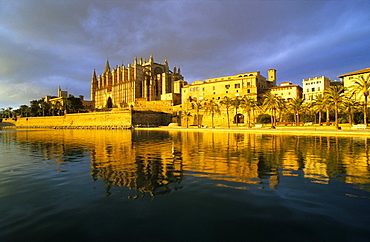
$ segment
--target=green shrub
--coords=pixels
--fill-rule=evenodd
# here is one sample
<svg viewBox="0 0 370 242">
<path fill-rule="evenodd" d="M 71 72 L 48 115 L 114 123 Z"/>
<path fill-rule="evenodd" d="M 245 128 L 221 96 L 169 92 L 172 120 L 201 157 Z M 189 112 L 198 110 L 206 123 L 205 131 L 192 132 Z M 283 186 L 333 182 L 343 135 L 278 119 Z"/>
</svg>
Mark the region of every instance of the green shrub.
<svg viewBox="0 0 370 242">
<path fill-rule="evenodd" d="M 256 119 L 257 123 L 263 124 L 267 124 L 271 123 L 271 115 L 267 114 L 260 114 Z"/>
</svg>

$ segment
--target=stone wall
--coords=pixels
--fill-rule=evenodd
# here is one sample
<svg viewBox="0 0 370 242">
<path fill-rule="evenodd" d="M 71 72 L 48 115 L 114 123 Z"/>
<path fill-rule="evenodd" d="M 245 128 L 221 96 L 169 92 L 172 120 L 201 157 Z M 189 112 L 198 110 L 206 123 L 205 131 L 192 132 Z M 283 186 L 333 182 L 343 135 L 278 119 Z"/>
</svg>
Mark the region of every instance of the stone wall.
<svg viewBox="0 0 370 242">
<path fill-rule="evenodd" d="M 172 121 L 172 115 L 168 113 L 161 112 L 141 111 L 134 111 L 132 118 L 132 124 L 135 126 L 165 126 L 169 125 Z"/>
<path fill-rule="evenodd" d="M 18 120 L 7 119 L 3 119 L 3 124 L 14 125 L 20 127 L 62 127 L 95 126 L 130 126 L 134 125 L 153 126 L 161 126 L 168 125 L 171 121 L 172 115 L 167 113 L 146 111 L 133 111 L 127 110 L 125 111 L 95 112 L 91 113 L 68 114 L 64 116 L 33 117 L 16 118 Z"/>
</svg>

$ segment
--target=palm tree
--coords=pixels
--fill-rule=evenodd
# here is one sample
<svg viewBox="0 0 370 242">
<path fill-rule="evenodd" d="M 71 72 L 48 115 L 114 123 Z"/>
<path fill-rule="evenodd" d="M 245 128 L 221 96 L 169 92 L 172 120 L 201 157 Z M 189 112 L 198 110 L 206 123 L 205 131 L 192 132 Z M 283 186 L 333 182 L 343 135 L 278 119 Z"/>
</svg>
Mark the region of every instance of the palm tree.
<svg viewBox="0 0 370 242">
<path fill-rule="evenodd" d="M 229 97 L 225 96 L 220 102 L 221 105 L 224 106 L 225 106 L 226 110 L 228 124 L 228 128 L 230 128 L 230 121 L 229 114 L 229 110 L 232 105 L 232 99 Z"/>
<path fill-rule="evenodd" d="M 353 94 L 347 93 L 346 94 L 348 95 L 345 95 L 341 106 L 340 108 L 345 112 L 346 112 L 348 117 L 348 121 L 350 125 L 351 126 L 352 126 L 354 122 L 353 121 L 354 111 L 357 110 L 360 105 L 360 103 L 356 101 L 356 100 L 352 98 Z"/>
<path fill-rule="evenodd" d="M 219 106 L 215 101 L 211 100 L 210 101 L 205 103 L 204 107 L 205 109 L 205 113 L 209 113 L 211 114 L 212 122 L 212 128 L 214 128 L 214 115 L 216 114 L 220 114 L 220 108 Z"/>
<path fill-rule="evenodd" d="M 271 110 L 272 113 L 271 118 L 271 126 L 273 129 L 276 125 L 276 111 L 281 108 L 282 102 L 281 98 L 276 95 L 271 93 L 272 92 L 269 92 L 264 95 L 264 100 L 263 104 L 265 111 L 267 110 Z"/>
<path fill-rule="evenodd" d="M 196 116 L 198 129 L 199 128 L 201 127 L 200 118 L 200 109 L 204 108 L 203 107 L 203 101 L 201 100 L 196 99 L 198 98 L 194 98 L 192 101 L 192 103 L 196 110 Z"/>
<path fill-rule="evenodd" d="M 250 129 L 251 126 L 251 111 L 254 111 L 254 109 L 256 105 L 255 101 L 249 98 L 243 98 L 243 100 L 241 104 L 241 107 L 247 115 L 248 118 L 247 125 Z"/>
<path fill-rule="evenodd" d="M 288 104 L 289 108 L 293 111 L 294 115 L 294 119 L 296 124 L 296 126 L 298 126 L 300 121 L 300 116 L 302 109 L 303 111 L 304 104 L 303 106 L 304 99 L 302 98 L 293 98 Z"/>
<path fill-rule="evenodd" d="M 316 111 L 318 112 L 319 116 L 318 124 L 321 126 L 322 124 L 322 120 L 323 110 L 324 110 L 326 106 L 325 103 L 325 99 L 322 95 L 318 95 L 313 101 L 313 105 Z"/>
<path fill-rule="evenodd" d="M 364 123 L 367 127 L 368 107 L 367 105 L 368 101 L 368 97 L 370 93 L 370 75 L 366 75 L 368 76 L 365 79 L 364 75 L 362 75 L 357 78 L 356 78 L 354 83 L 351 87 L 353 93 L 357 93 L 355 92 L 361 93 L 364 97 L 363 107 L 364 117 Z"/>
<path fill-rule="evenodd" d="M 241 98 L 240 100 L 238 96 L 236 96 L 235 99 L 234 98 L 231 102 L 231 104 L 235 110 L 235 122 L 237 125 L 237 127 L 239 122 L 238 111 L 239 107 L 242 105 L 243 101 Z"/>
<path fill-rule="evenodd" d="M 182 112 L 182 115 L 183 117 L 186 121 L 186 128 L 188 128 L 188 122 L 190 117 L 192 116 L 190 112 L 188 111 L 184 111 L 186 112 Z"/>
<path fill-rule="evenodd" d="M 47 114 L 50 108 L 50 104 L 46 103 L 44 100 L 40 100 L 39 103 L 39 105 L 42 110 L 42 114 L 44 117 L 46 112 Z"/>
<path fill-rule="evenodd" d="M 339 129 L 338 120 L 338 116 L 339 104 L 344 98 L 344 94 L 345 88 L 341 85 L 339 86 L 332 86 L 325 91 L 324 94 L 329 101 L 334 103 L 335 117 L 335 125 L 336 129 Z"/>
</svg>

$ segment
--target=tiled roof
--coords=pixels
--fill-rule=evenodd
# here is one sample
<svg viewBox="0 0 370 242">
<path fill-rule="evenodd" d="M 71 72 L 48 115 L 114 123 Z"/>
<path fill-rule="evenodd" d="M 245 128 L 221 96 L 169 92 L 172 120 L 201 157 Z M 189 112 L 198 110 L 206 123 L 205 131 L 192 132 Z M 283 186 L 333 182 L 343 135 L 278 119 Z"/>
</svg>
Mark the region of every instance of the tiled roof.
<svg viewBox="0 0 370 242">
<path fill-rule="evenodd" d="M 347 76 L 359 74 L 366 73 L 370 73 L 370 68 L 367 68 L 353 72 L 345 74 L 343 74 L 337 77 L 339 77 L 339 78 Z"/>
</svg>

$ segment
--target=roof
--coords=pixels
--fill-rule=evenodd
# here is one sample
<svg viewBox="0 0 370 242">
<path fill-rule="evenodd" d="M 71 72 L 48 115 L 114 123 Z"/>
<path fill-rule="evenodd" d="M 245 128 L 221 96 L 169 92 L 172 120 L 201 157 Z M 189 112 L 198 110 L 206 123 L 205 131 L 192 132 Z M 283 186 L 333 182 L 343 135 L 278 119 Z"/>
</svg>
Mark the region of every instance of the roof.
<svg viewBox="0 0 370 242">
<path fill-rule="evenodd" d="M 288 87 L 294 87 L 303 88 L 301 86 L 297 85 L 293 85 L 295 84 L 291 85 L 279 86 L 272 87 L 269 89 L 282 89 Z"/>
<path fill-rule="evenodd" d="M 339 77 L 339 78 L 352 75 L 367 73 L 370 73 L 370 68 L 367 68 L 353 72 L 345 74 L 343 74 L 337 77 Z"/>
</svg>

